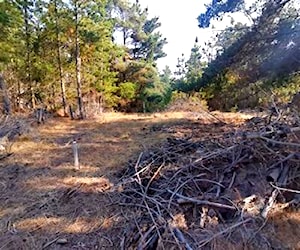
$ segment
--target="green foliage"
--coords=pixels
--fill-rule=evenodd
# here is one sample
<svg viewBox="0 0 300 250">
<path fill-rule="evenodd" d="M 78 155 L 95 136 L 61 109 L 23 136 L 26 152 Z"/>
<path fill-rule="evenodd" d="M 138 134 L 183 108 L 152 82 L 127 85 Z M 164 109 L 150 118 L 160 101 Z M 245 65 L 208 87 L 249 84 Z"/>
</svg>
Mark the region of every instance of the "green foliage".
<svg viewBox="0 0 300 250">
<path fill-rule="evenodd" d="M 170 84 L 165 82 L 161 81 L 158 75 L 157 69 L 150 63 L 142 61 L 137 61 L 133 60 L 126 63 L 125 67 L 122 67 L 123 71 L 121 73 L 123 79 L 126 79 L 130 82 L 123 82 L 119 84 L 120 109 L 126 111 L 149 112 L 160 110 L 166 106 L 170 100 L 171 96 L 171 91 Z"/>
<path fill-rule="evenodd" d="M 233 108 L 251 108 L 268 102 L 268 97 L 270 97 L 276 89 L 282 89 L 289 88 L 287 81 L 284 86 L 282 79 L 290 79 L 290 76 L 299 71 L 300 67 L 299 58 L 300 52 L 299 47 L 299 36 L 300 24 L 297 10 L 291 5 L 280 4 L 281 1 L 275 4 L 265 3 L 260 16 L 254 20 L 253 26 L 248 28 L 238 23 L 232 28 L 228 28 L 219 35 L 216 45 L 220 48 L 219 53 L 213 61 L 209 62 L 208 66 L 205 70 L 202 78 L 198 81 L 196 89 L 201 91 L 203 96 L 207 99 L 210 106 L 214 109 L 230 110 Z M 292 80 L 289 84 L 293 85 Z"/>
<path fill-rule="evenodd" d="M 170 85 L 173 80 L 172 77 L 172 72 L 169 66 L 165 66 L 165 67 L 162 72 L 162 74 L 160 74 L 160 78 L 161 82 L 166 83 L 164 84 L 168 84 Z"/>
<path fill-rule="evenodd" d="M 173 84 L 173 89 L 176 90 L 184 92 L 189 92 L 193 91 L 196 87 L 202 75 L 204 63 L 200 61 L 202 56 L 200 52 L 200 47 L 196 42 L 191 50 L 190 56 L 189 58 L 185 63 L 184 56 L 182 54 L 182 58 L 178 58 L 177 70 L 176 70 L 175 74 L 177 77 Z"/>
<path fill-rule="evenodd" d="M 12 75 L 7 81 L 11 91 L 10 95 L 20 99 L 25 103 L 50 105 L 54 108 L 60 105 L 62 92 L 61 88 L 64 83 L 66 96 L 69 104 L 75 105 L 77 99 L 75 61 L 81 60 L 81 91 L 85 97 L 90 93 L 98 93 L 103 102 L 103 108 L 120 107 L 130 111 L 154 110 L 163 107 L 169 98 L 168 83 L 161 83 L 154 61 L 164 56 L 163 47 L 166 43 L 166 39 L 162 38 L 162 34 L 156 31 L 160 24 L 157 18 L 149 18 L 147 9 L 142 9 L 138 2 L 132 4 L 128 1 L 119 0 L 71 1 L 67 2 L 63 0 L 33 0 L 11 1 L 0 1 L 0 70 L 5 70 L 4 75 Z M 113 39 L 113 35 L 116 30 L 123 32 L 123 46 L 116 44 Z M 78 37 L 76 32 L 75 11 L 78 15 Z M 79 44 L 79 58 L 76 52 L 76 44 Z"/>
<path fill-rule="evenodd" d="M 150 112 L 159 111 L 163 109 L 168 105 L 171 100 L 172 95 L 172 91 L 170 85 L 167 84 L 159 81 L 157 81 L 147 87 L 144 91 L 145 105 L 146 112 Z"/>
<path fill-rule="evenodd" d="M 132 100 L 134 99 L 136 95 L 137 85 L 135 83 L 129 82 L 123 82 L 125 83 L 121 83 L 119 87 L 120 97 L 126 100 Z"/>
<path fill-rule="evenodd" d="M 0 71 L 11 62 L 14 58 L 14 54 L 17 48 L 16 47 L 21 45 L 18 42 L 19 35 L 18 30 L 21 26 L 20 24 L 22 21 L 22 17 L 16 5 L 9 1 L 2 1 L 0 4 L 0 61 Z"/>
</svg>

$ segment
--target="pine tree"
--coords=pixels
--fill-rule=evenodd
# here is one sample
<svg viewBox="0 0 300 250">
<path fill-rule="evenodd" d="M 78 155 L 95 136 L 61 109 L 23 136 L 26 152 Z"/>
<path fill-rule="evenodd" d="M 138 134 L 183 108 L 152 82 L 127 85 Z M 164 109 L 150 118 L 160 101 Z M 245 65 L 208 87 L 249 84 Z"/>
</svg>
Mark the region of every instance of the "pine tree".
<svg viewBox="0 0 300 250">
<path fill-rule="evenodd" d="M 79 31 L 80 27 L 81 15 L 80 10 L 81 12 L 81 5 L 79 0 L 72 0 L 74 17 L 75 23 L 75 70 L 76 82 L 77 96 L 79 112 L 79 117 L 80 119 L 84 119 L 85 117 L 83 103 L 82 96 L 82 92 L 81 71 L 81 67 L 80 46 L 80 35 Z"/>
<path fill-rule="evenodd" d="M 157 30 L 161 25 L 160 21 L 158 23 L 159 18 L 155 17 L 145 21 L 145 22 L 142 29 L 145 35 L 144 39 L 141 39 L 141 41 L 135 41 L 134 56 L 134 58 L 139 59 L 143 59 L 149 62 L 153 62 L 159 59 L 160 58 L 164 57 L 167 55 L 163 52 L 163 48 L 167 43 L 167 42 L 166 38 L 162 38 L 162 34 L 160 32 L 156 32 L 156 28 Z"/>
<path fill-rule="evenodd" d="M 60 29 L 60 18 L 58 8 L 59 10 L 59 4 L 61 7 L 62 3 L 62 2 L 57 0 L 53 0 L 54 14 L 55 31 L 56 49 L 57 64 L 59 75 L 59 79 L 61 91 L 62 104 L 64 111 L 64 115 L 67 115 L 67 106 L 66 95 L 65 84 L 63 78 L 63 70 L 61 56 L 61 48 Z"/>
<path fill-rule="evenodd" d="M 85 84 L 87 89 L 94 89 L 101 95 L 104 100 L 106 106 L 110 107 L 116 105 L 115 95 L 117 90 L 116 83 L 116 74 L 112 68 L 112 64 L 121 54 L 121 52 L 112 40 L 113 25 L 111 20 L 109 20 L 106 10 L 107 5 L 107 1 L 103 0 L 99 0 L 95 1 L 86 1 L 85 9 L 88 14 L 83 16 L 81 25 L 82 27 L 81 39 L 85 45 L 82 49 L 82 59 L 84 63 L 83 70 Z"/>
<path fill-rule="evenodd" d="M 186 74 L 185 76 L 187 84 L 185 92 L 186 91 L 190 91 L 194 89 L 202 75 L 203 71 L 203 63 L 201 60 L 200 46 L 196 42 L 191 50 L 191 53 L 189 58 L 186 63 Z"/>
<path fill-rule="evenodd" d="M 20 4 L 22 9 L 24 23 L 25 35 L 24 33 L 25 39 L 26 54 L 25 59 L 25 69 L 26 75 L 25 80 L 26 82 L 29 86 L 30 96 L 30 100 L 32 108 L 35 109 L 36 104 L 35 101 L 34 92 L 34 88 L 32 78 L 32 42 L 33 26 L 31 22 L 32 22 L 32 15 L 33 1 L 29 0 L 22 0 Z"/>
</svg>

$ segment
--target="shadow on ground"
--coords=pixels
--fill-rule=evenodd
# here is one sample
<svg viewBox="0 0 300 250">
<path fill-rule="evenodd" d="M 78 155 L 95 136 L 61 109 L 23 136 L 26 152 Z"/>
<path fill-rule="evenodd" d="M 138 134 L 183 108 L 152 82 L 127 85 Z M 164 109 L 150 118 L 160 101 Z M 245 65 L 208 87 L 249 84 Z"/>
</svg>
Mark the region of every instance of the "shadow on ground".
<svg viewBox="0 0 300 250">
<path fill-rule="evenodd" d="M 14 155 L 0 162 L 0 249 L 115 249 L 119 249 L 123 232 L 127 225 L 126 213 L 115 204 L 112 199 L 118 192 L 114 187 L 118 181 L 116 174 L 125 168 L 129 159 L 135 160 L 141 151 L 150 147 L 169 137 L 176 136 L 180 137 L 211 138 L 220 134 L 229 133 L 240 124 L 222 124 L 217 121 L 212 122 L 198 117 L 189 119 L 181 117 L 172 118 L 164 116 L 155 117 L 139 116 L 131 117 L 124 116 L 90 121 L 71 121 L 63 119 L 50 120 L 46 125 L 32 130 L 31 134 L 23 135 L 13 146 Z M 71 143 L 74 139 L 79 143 L 80 169 L 74 169 Z M 290 221 L 286 224 L 283 219 L 272 222 L 279 227 L 292 227 L 300 232 L 299 221 Z"/>
</svg>

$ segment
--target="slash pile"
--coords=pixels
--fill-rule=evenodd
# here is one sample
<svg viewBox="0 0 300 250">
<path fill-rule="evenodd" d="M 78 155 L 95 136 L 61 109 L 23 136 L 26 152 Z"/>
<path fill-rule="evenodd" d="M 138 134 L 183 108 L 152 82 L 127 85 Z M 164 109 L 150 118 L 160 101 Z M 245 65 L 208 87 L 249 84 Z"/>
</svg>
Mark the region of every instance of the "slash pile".
<svg viewBox="0 0 300 250">
<path fill-rule="evenodd" d="M 297 241 L 292 245 L 288 246 L 276 237 L 275 218 L 279 213 L 298 213 L 300 197 L 300 123 L 295 118 L 279 115 L 275 117 L 255 117 L 247 121 L 244 125 L 233 131 L 226 132 L 215 137 L 203 138 L 195 132 L 189 138 L 174 136 L 170 137 L 161 144 L 141 153 L 137 160 L 131 162 L 122 175 L 118 187 L 119 195 L 116 202 L 122 207 L 122 212 L 128 223 L 120 244 L 120 248 L 125 249 L 273 249 L 287 249 L 297 247 Z M 295 228 L 295 237 L 300 239 L 300 221 L 294 223 L 299 229 Z M 198 127 L 195 122 L 194 128 Z"/>
<path fill-rule="evenodd" d="M 12 154 L 10 151 L 14 140 L 19 136 L 28 130 L 29 124 L 29 122 L 25 119 L 20 117 L 4 116 L 0 116 L 0 160 L 4 159 Z"/>
</svg>

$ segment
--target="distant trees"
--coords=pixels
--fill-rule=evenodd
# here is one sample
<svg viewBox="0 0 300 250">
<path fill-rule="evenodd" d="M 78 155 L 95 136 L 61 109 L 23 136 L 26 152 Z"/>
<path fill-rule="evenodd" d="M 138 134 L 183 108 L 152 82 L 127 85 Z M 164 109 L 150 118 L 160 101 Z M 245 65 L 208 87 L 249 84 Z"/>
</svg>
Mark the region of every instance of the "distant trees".
<svg viewBox="0 0 300 250">
<path fill-rule="evenodd" d="M 132 2 L 125 0 L 72 0 L 68 1 L 58 0 L 2 0 L 0 4 L 0 68 L 2 112 L 39 108 L 46 106 L 53 110 L 63 108 L 65 115 L 70 107 L 77 112 L 77 117 L 82 118 L 91 111 L 100 112 L 106 109 L 145 112 L 161 110 L 170 102 L 172 91 L 180 91 L 188 94 L 200 91 L 212 108 L 228 110 L 235 108 L 254 107 L 268 102 L 266 96 L 276 95 L 281 101 L 287 101 L 299 90 L 300 46 L 300 38 L 299 5 L 293 5 L 293 0 L 258 0 L 250 7 L 243 1 L 212 1 L 205 12 L 198 17 L 200 28 L 208 27 L 213 19 L 220 18 L 228 12 L 242 11 L 250 21 L 250 26 L 232 20 L 232 26 L 218 33 L 214 41 L 208 42 L 209 50 L 199 44 L 197 38 L 189 56 L 178 58 L 178 63 L 173 77 L 168 67 L 159 74 L 156 61 L 165 56 L 164 49 L 167 41 L 158 30 L 161 25 L 158 17 L 149 17 L 148 10 L 142 8 L 138 1 Z M 96 110 L 89 110 L 89 97 L 96 103 Z"/>
<path fill-rule="evenodd" d="M 68 3 L 61 0 L 5 0 L 0 2 L 0 66 L 2 81 L 6 83 L 8 96 L 13 102 L 13 110 L 29 108 L 34 108 L 41 105 L 56 109 L 62 107 L 67 114 L 67 105 L 77 108 L 79 118 L 85 117 L 84 97 L 89 93 L 97 93 L 101 110 L 114 108 L 129 111 L 150 111 L 162 106 L 153 106 L 149 104 L 157 93 L 164 94 L 164 84 L 160 79 L 156 66 L 156 60 L 164 56 L 163 48 L 167 40 L 156 30 L 160 25 L 158 18 L 149 18 L 147 10 L 141 8 L 138 2 L 133 4 L 128 1 L 108 0 L 85 1 L 73 0 Z M 122 44 L 114 39 L 115 34 L 121 30 L 122 35 Z"/>
<path fill-rule="evenodd" d="M 253 107 L 267 103 L 270 96 L 276 94 L 280 101 L 287 101 L 299 88 L 300 53 L 299 49 L 300 37 L 299 9 L 293 5 L 291 0 L 281 0 L 277 1 L 259 1 L 263 8 L 259 9 L 257 3 L 246 11 L 243 1 L 213 1 L 205 13 L 199 16 L 199 27 L 207 27 L 212 19 L 221 15 L 225 12 L 231 12 L 237 10 L 244 10 L 247 14 L 255 9 L 257 18 L 252 18 L 252 26 L 245 26 L 238 23 L 233 27 L 228 28 L 219 34 L 216 45 L 219 49 L 219 52 L 214 60 L 210 62 L 196 85 L 196 90 L 201 90 L 212 108 L 218 109 L 229 110 L 233 108 L 240 108 Z"/>
<path fill-rule="evenodd" d="M 203 71 L 205 64 L 201 59 L 202 57 L 201 48 L 198 44 L 197 38 L 196 40 L 190 54 L 189 58 L 185 61 L 184 57 L 182 55 L 182 58 L 178 58 L 177 68 L 175 72 L 174 73 L 176 77 L 176 78 L 173 83 L 173 89 L 179 91 L 185 92 L 186 93 L 191 92 L 195 90 L 198 82 L 201 79 Z"/>
<path fill-rule="evenodd" d="M 118 103 L 118 109 L 128 111 L 152 111 L 160 109 L 168 103 L 168 85 L 164 83 L 160 80 L 156 66 L 156 61 L 166 55 L 163 51 L 163 47 L 167 42 L 157 30 L 161 25 L 157 17 L 148 19 L 148 9 L 142 9 L 138 2 L 130 5 L 123 1 L 113 1 L 113 5 L 111 8 L 111 13 L 112 17 L 115 21 L 115 30 L 122 32 L 124 51 L 122 60 L 118 60 L 114 66 L 117 74 L 118 75 L 116 85 L 119 89 L 116 96 L 123 101 Z M 122 99 L 125 95 L 126 99 Z"/>
<path fill-rule="evenodd" d="M 200 48 L 197 43 L 197 38 L 187 61 L 183 55 L 178 60 L 175 73 L 175 78 L 172 84 L 173 90 L 190 94 L 200 92 L 200 96 L 206 100 L 210 108 L 224 110 L 234 110 L 246 108 L 252 108 L 262 105 L 267 105 L 271 98 L 287 103 L 300 88 L 300 77 L 299 73 L 300 67 L 300 30 L 299 5 L 294 5 L 294 0 L 274 0 L 270 1 L 258 0 L 249 6 L 243 0 L 235 1 L 228 0 L 224 1 L 218 1 L 212 0 L 205 12 L 199 15 L 198 19 L 200 28 L 206 28 L 210 26 L 212 20 L 221 19 L 227 13 L 242 12 L 250 23 L 246 25 L 231 18 L 231 25 L 224 30 L 217 32 L 215 38 L 205 43 L 206 47 Z"/>
</svg>

